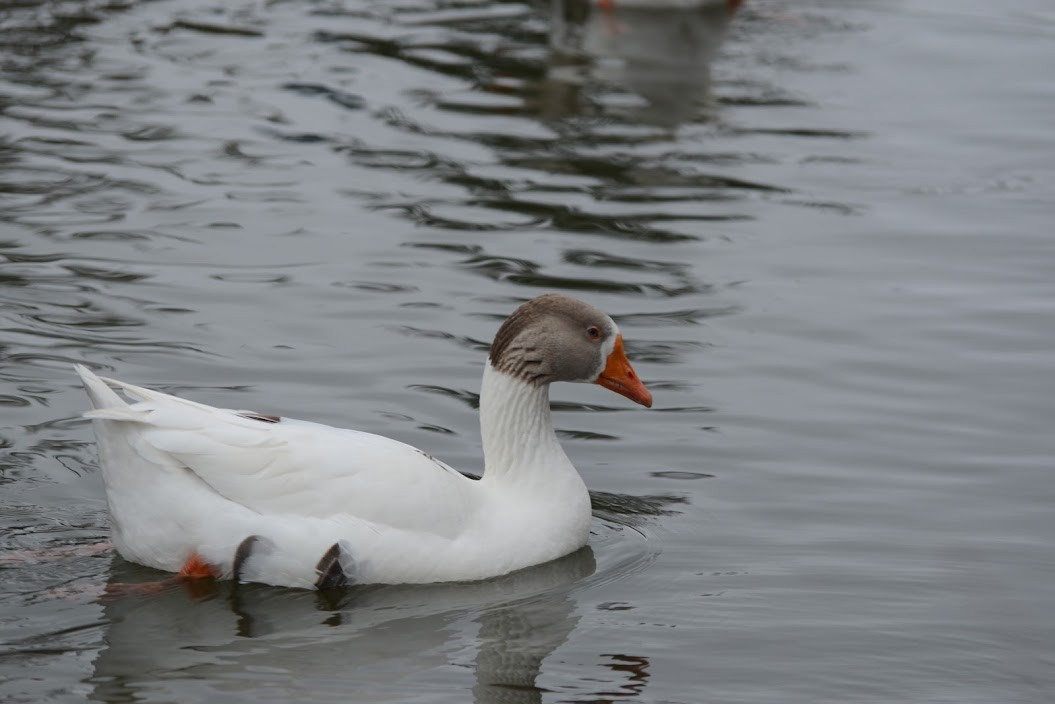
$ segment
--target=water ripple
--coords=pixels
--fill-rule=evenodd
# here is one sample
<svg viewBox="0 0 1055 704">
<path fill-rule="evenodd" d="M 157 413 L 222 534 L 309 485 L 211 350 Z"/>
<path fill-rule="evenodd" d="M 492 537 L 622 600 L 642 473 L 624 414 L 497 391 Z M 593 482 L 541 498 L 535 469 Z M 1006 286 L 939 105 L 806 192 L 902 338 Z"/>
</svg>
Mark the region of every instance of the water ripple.
<svg viewBox="0 0 1055 704">
<path fill-rule="evenodd" d="M 186 699 L 189 674 L 206 699 L 274 684 L 291 699 L 309 699 L 348 671 L 333 699 L 365 687 L 364 699 L 508 699 L 689 699 L 706 680 L 719 698 L 752 681 L 759 697 L 837 698 L 871 675 L 875 700 L 926 698 L 970 667 L 979 682 L 1030 624 L 1014 611 L 1045 604 L 1038 553 L 1046 448 L 1050 264 L 1044 217 L 1020 226 L 1046 194 L 1041 144 L 1047 128 L 1016 91 L 1047 84 L 1011 44 L 985 48 L 1014 22 L 970 22 L 962 54 L 951 55 L 936 22 L 943 9 L 896 11 L 890 3 L 792 5 L 764 0 L 694 9 L 643 10 L 628 2 L 464 0 L 271 2 L 29 0 L 0 8 L 0 433 L 1 638 L 28 674 L 16 684 L 25 702 L 93 696 L 101 700 Z M 591 386 L 561 388 L 552 404 L 560 437 L 593 490 L 592 547 L 541 575 L 438 588 L 354 590 L 340 603 L 257 587 L 91 603 L 100 584 L 158 577 L 109 556 L 76 554 L 107 535 L 105 499 L 71 363 L 86 362 L 129 379 L 233 408 L 279 403 L 290 415 L 392 435 L 469 466 L 477 459 L 479 371 L 495 329 L 514 306 L 548 289 L 578 292 L 611 313 L 625 333 L 627 352 L 657 398 L 649 413 Z M 936 119 L 954 86 L 968 86 L 957 120 Z M 900 655 L 841 670 L 828 663 L 875 651 Z M 629 632 L 644 645 L 618 651 L 609 644 Z M 760 679 L 754 661 L 775 662 L 776 677 Z M 871 29 L 905 13 L 895 35 Z M 922 81 L 935 68 L 961 80 Z M 1036 564 L 1004 571 L 1020 553 Z M 985 495 L 985 527 L 971 520 Z M 926 82 L 925 101 L 904 102 Z M 1000 671 L 1006 683 L 1027 671 Z"/>
</svg>

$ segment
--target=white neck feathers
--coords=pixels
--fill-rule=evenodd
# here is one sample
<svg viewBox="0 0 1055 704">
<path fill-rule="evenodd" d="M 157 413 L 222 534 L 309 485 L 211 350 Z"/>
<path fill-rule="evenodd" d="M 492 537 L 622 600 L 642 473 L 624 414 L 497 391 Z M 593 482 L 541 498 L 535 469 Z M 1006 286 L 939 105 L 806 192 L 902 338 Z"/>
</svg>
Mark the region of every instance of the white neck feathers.
<svg viewBox="0 0 1055 704">
<path fill-rule="evenodd" d="M 483 376 L 480 400 L 480 419 L 485 465 L 484 480 L 490 482 L 524 482 L 547 481 L 556 474 L 565 474 L 569 471 L 578 476 L 560 445 L 554 432 L 549 404 L 549 384 L 536 386 L 495 370 L 488 360 Z"/>
</svg>

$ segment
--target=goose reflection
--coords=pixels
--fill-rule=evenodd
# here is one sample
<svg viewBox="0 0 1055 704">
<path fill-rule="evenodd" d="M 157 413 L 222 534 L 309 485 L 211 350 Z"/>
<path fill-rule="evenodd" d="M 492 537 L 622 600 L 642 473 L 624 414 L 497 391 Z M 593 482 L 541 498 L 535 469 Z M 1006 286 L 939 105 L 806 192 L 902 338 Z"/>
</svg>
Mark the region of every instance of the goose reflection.
<svg viewBox="0 0 1055 704">
<path fill-rule="evenodd" d="M 104 643 L 93 664 L 91 700 L 108 702 L 149 700 L 208 701 L 266 698 L 290 701 L 392 700 L 413 689 L 433 691 L 444 682 L 456 688 L 462 681 L 456 675 L 470 668 L 474 674 L 473 701 L 477 704 L 537 704 L 545 692 L 535 684 L 546 658 L 565 642 L 581 620 L 577 592 L 647 562 L 647 553 L 626 552 L 626 538 L 618 538 L 623 550 L 613 550 L 601 535 L 602 568 L 589 545 L 560 559 L 485 582 L 395 586 L 364 586 L 326 593 L 227 582 L 166 580 L 166 587 L 137 587 L 137 582 L 155 586 L 158 573 L 114 556 L 109 581 L 111 596 L 102 598 L 106 628 Z M 674 495 L 639 496 L 593 491 L 590 497 L 597 527 L 613 535 L 637 535 L 650 520 L 673 514 L 687 499 Z M 648 682 L 649 659 L 638 654 L 600 653 L 613 677 L 600 681 L 595 702 L 638 695 Z"/>
<path fill-rule="evenodd" d="M 106 641 L 94 664 L 93 700 L 111 702 L 154 698 L 210 700 L 237 692 L 243 695 L 266 690 L 268 696 L 292 701 L 373 698 L 385 699 L 404 688 L 431 688 L 449 667 L 454 674 L 470 666 L 475 673 L 474 698 L 475 703 L 540 702 L 542 691 L 534 685 L 544 659 L 566 640 L 579 621 L 571 587 L 596 571 L 593 551 L 588 547 L 559 560 L 487 582 L 422 586 L 385 586 L 354 588 L 331 595 L 258 586 L 211 582 L 192 591 L 175 582 L 159 593 L 137 596 L 123 593 L 104 600 L 105 617 L 109 624 Z M 111 583 L 125 584 L 153 577 L 154 573 L 115 557 Z"/>
<path fill-rule="evenodd" d="M 604 113 L 624 112 L 635 120 L 664 127 L 672 127 L 697 117 L 700 103 L 708 97 L 710 85 L 710 64 L 724 37 L 728 21 L 741 1 L 737 0 L 668 1 L 616 0 L 553 0 L 551 7 L 550 41 L 551 49 L 550 65 L 542 90 L 540 110 L 548 118 L 580 113 L 589 100 L 608 100 Z M 595 83 L 620 88 L 636 95 L 629 100 L 598 96 L 591 89 Z"/>
</svg>

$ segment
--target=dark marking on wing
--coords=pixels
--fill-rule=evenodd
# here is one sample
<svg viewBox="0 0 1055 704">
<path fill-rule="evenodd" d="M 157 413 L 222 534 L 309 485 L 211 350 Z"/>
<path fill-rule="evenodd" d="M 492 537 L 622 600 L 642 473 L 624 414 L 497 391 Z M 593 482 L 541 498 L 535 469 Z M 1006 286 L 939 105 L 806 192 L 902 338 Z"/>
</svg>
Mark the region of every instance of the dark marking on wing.
<svg viewBox="0 0 1055 704">
<path fill-rule="evenodd" d="M 255 420 L 267 423 L 279 423 L 282 417 L 274 415 L 259 413 L 252 411 L 238 411 L 237 415 L 246 419 Z"/>
<path fill-rule="evenodd" d="M 254 546 L 259 541 L 259 536 L 255 535 L 250 535 L 241 542 L 236 549 L 234 557 L 233 568 L 233 579 L 237 582 L 241 580 L 241 571 L 245 562 L 251 554 Z"/>
<path fill-rule="evenodd" d="M 411 448 L 430 461 L 443 471 L 455 474 L 465 474 L 456 470 L 445 463 L 437 459 L 432 455 L 418 448 Z"/>
<path fill-rule="evenodd" d="M 348 585 L 348 578 L 341 566 L 340 561 L 341 552 L 339 544 L 335 543 L 331 546 L 317 563 L 316 570 L 318 577 L 315 582 L 315 587 L 320 590 L 341 588 Z"/>
</svg>

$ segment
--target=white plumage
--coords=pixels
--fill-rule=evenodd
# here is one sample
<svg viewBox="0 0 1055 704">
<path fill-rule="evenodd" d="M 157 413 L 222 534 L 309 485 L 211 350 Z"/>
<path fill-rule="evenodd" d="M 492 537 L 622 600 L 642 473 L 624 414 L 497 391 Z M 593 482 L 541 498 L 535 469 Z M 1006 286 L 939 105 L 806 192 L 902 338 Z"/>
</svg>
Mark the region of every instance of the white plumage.
<svg viewBox="0 0 1055 704">
<path fill-rule="evenodd" d="M 483 579 L 560 557 L 586 544 L 591 510 L 586 487 L 558 443 L 550 419 L 547 382 L 499 369 L 519 369 L 524 357 L 534 364 L 532 337 L 550 338 L 541 349 L 556 349 L 552 341 L 581 348 L 598 359 L 585 378 L 567 379 L 602 383 L 647 405 L 652 399 L 634 375 L 620 382 L 609 369 L 617 355 L 629 370 L 615 323 L 594 308 L 565 297 L 540 297 L 561 308 L 574 304 L 574 313 L 603 316 L 604 340 L 579 339 L 567 331 L 582 327 L 578 320 L 544 331 L 554 321 L 541 303 L 542 315 L 524 316 L 508 333 L 514 340 L 501 359 L 488 361 L 481 389 L 481 420 L 485 457 L 485 477 L 475 481 L 415 448 L 386 437 L 285 418 L 280 420 L 205 405 L 100 376 L 81 366 L 77 367 L 95 409 L 84 414 L 93 420 L 111 516 L 115 548 L 130 561 L 177 573 L 193 558 L 207 565 L 212 576 L 296 587 L 325 586 L 323 556 L 329 554 L 340 564 L 328 576 L 358 583 L 415 583 Z M 116 386 L 134 402 L 128 404 L 109 387 Z M 553 380 L 562 379 L 560 362 L 554 364 Z"/>
</svg>

